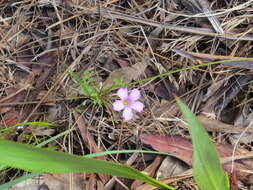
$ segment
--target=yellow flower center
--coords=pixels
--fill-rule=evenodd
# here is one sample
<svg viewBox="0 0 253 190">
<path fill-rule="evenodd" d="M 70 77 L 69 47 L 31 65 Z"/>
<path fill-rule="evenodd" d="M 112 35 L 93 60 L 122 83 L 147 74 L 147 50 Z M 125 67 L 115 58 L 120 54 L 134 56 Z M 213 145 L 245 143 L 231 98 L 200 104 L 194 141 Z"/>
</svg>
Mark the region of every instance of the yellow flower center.
<svg viewBox="0 0 253 190">
<path fill-rule="evenodd" d="M 124 100 L 123 103 L 125 106 L 129 105 L 129 101 L 128 100 Z"/>
</svg>

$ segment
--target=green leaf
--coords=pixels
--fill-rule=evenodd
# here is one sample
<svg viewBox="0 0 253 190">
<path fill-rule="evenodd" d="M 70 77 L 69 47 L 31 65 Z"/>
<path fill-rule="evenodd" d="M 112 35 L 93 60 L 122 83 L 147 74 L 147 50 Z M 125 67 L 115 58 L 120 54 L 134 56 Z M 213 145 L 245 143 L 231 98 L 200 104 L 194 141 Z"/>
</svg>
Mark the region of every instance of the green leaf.
<svg viewBox="0 0 253 190">
<path fill-rule="evenodd" d="M 168 153 L 162 152 L 151 151 L 141 150 L 112 150 L 114 151 L 99 152 L 86 155 L 84 157 L 90 158 L 102 156 L 115 154 L 128 153 L 139 153 L 154 154 L 169 156 L 173 156 L 173 155 Z"/>
<path fill-rule="evenodd" d="M 132 179 L 136 179 L 141 180 L 154 186 L 167 189 L 174 190 L 174 188 L 160 182 L 129 166 L 115 163 L 107 161 L 73 155 L 66 154 L 66 153 L 49 150 L 47 150 L 40 148 L 36 148 L 32 146 L 20 144 L 9 141 L 4 140 L 0 140 L 0 156 L 1 154 L 0 164 L 6 165 L 17 168 L 22 169 L 29 171 L 42 172 L 56 173 L 73 172 L 85 172 L 100 173 Z"/>
<path fill-rule="evenodd" d="M 215 147 L 208 134 L 202 125 L 196 117 L 184 103 L 177 97 L 177 102 L 187 122 L 188 122 L 190 134 L 192 139 L 193 149 L 193 175 L 195 180 L 199 187 L 203 190 L 229 190 L 229 181 L 227 175 L 222 168 L 219 158 L 218 153 Z"/>
<path fill-rule="evenodd" d="M 113 151 L 110 151 L 94 153 L 83 156 L 86 157 L 91 158 L 95 157 L 109 155 L 115 154 L 128 153 L 144 153 L 153 154 L 166 155 L 171 155 L 171 154 L 160 152 L 153 151 L 139 150 L 117 150 Z M 0 190 L 4 190 L 9 188 L 21 182 L 31 178 L 34 177 L 36 177 L 44 173 L 35 172 L 37 173 L 31 173 L 25 176 L 20 177 L 13 180 L 9 182 L 2 185 L 0 185 Z M 63 134 L 67 134 L 65 133 L 70 131 L 67 131 Z M 43 143 L 43 145 L 46 144 L 48 143 Z M 1 165 L 0 167 L 0 172 L 1 170 Z M 6 168 L 4 165 L 4 169 Z"/>
</svg>

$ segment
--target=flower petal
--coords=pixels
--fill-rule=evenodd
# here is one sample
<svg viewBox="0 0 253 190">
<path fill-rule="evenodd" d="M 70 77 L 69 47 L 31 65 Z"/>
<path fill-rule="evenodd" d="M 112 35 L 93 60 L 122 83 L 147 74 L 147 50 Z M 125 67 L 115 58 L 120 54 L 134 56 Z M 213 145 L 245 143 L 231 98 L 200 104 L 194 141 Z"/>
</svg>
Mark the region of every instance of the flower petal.
<svg viewBox="0 0 253 190">
<path fill-rule="evenodd" d="M 123 100 L 124 100 L 128 98 L 128 92 L 127 88 L 121 88 L 117 91 L 117 95 Z"/>
<path fill-rule="evenodd" d="M 143 111 L 144 105 L 143 103 L 139 101 L 137 101 L 133 102 L 130 106 L 133 110 L 134 108 L 134 111 L 139 112 Z"/>
<path fill-rule="evenodd" d="M 119 111 L 123 110 L 125 106 L 124 105 L 122 100 L 118 100 L 113 103 L 113 108 L 115 111 Z"/>
<path fill-rule="evenodd" d="M 133 101 L 134 101 L 138 100 L 141 96 L 141 94 L 139 90 L 135 88 L 135 89 L 132 90 L 129 96 L 129 98 Z"/>
<path fill-rule="evenodd" d="M 127 107 L 126 107 L 123 112 L 123 116 L 124 120 L 131 120 L 133 116 L 133 112 L 131 108 Z"/>
</svg>

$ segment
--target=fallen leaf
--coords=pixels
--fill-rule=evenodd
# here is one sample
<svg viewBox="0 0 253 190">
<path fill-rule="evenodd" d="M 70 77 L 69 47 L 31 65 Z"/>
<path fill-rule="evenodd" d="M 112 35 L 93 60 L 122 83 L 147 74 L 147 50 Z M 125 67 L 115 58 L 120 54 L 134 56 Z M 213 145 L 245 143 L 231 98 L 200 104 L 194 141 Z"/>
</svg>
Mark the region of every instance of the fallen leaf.
<svg viewBox="0 0 253 190">
<path fill-rule="evenodd" d="M 113 86 L 118 84 L 119 83 L 117 82 L 122 80 L 123 83 L 129 83 L 133 80 L 135 80 L 139 78 L 144 72 L 147 66 L 147 64 L 143 61 L 144 62 L 139 62 L 135 64 L 130 67 L 124 67 L 114 71 L 110 73 L 109 77 L 108 77 L 104 83 L 103 88 L 105 90 Z"/>
<path fill-rule="evenodd" d="M 166 152 L 172 154 L 176 157 L 190 166 L 192 166 L 192 146 L 191 141 L 182 137 L 176 136 L 169 136 L 147 135 L 142 135 L 140 138 L 143 143 L 147 144 L 152 146 L 152 148 L 160 152 Z M 253 182 L 251 178 L 249 177 L 253 174 L 246 172 L 253 169 L 253 164 L 252 159 L 244 159 L 242 160 L 238 160 L 234 161 L 234 171 L 238 179 L 243 181 L 247 181 L 247 183 L 251 183 Z M 232 157 L 233 155 L 234 148 L 232 146 L 228 145 L 219 144 L 217 145 L 216 146 L 217 150 L 220 156 L 220 158 L 228 157 Z M 223 164 L 223 169 L 229 173 L 231 172 L 232 166 L 231 162 L 230 162 Z M 242 149 L 237 148 L 234 155 L 237 156 L 237 155 L 241 155 L 249 153 L 249 151 Z"/>
<path fill-rule="evenodd" d="M 172 154 L 176 157 L 178 158 L 189 165 L 191 165 L 192 161 L 192 145 L 190 141 L 186 139 L 179 136 L 172 136 L 172 137 L 153 135 L 143 135 L 140 137 L 142 142 L 145 144 L 151 145 L 153 149 L 154 149 L 160 152 L 166 152 Z"/>
<path fill-rule="evenodd" d="M 179 160 L 175 158 L 168 156 L 163 160 L 163 161 L 157 172 L 159 178 L 165 178 L 174 177 L 178 175 L 183 173 L 184 172 L 189 168 L 186 164 Z"/>
<path fill-rule="evenodd" d="M 175 102 L 167 101 L 162 101 L 162 102 L 157 105 L 156 105 L 152 108 L 152 112 L 156 118 L 173 118 L 179 114 L 180 114 L 179 108 L 177 104 Z"/>
</svg>

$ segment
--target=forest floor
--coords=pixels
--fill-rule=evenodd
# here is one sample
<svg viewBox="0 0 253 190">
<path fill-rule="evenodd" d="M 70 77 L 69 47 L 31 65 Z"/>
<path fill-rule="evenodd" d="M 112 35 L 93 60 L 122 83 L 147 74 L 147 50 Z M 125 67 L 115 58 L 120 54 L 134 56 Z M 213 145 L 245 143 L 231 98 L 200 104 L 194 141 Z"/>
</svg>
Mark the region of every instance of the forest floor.
<svg viewBox="0 0 253 190">
<path fill-rule="evenodd" d="M 252 174 L 253 164 L 251 151 L 253 143 L 253 71 L 253 45 L 252 16 L 253 0 L 235 0 L 228 1 L 188 0 L 100 0 L 95 1 L 63 0 L 25 0 L 21 1 L 7 0 L 0 0 L 0 139 L 6 139 L 25 144 L 36 145 L 60 134 L 65 134 L 50 142 L 46 147 L 55 147 L 59 151 L 80 155 L 104 151 L 119 150 L 152 150 L 174 154 L 174 158 L 149 154 L 133 153 L 105 156 L 104 159 L 120 163 L 126 163 L 139 170 L 145 171 L 151 176 L 165 182 L 178 189 L 199 190 L 191 175 L 184 175 L 192 168 L 192 146 L 188 129 L 175 100 L 175 96 L 180 97 L 197 116 L 216 144 L 221 157 L 232 157 L 236 155 L 248 155 L 241 159 L 233 159 L 235 166 L 231 174 L 231 163 L 226 163 L 225 169 L 230 175 L 232 184 L 238 184 L 239 189 L 250 189 L 253 182 Z M 45 174 L 40 177 L 9 189 L 47 188 L 51 190 L 84 189 L 152 189 L 152 187 L 137 181 L 101 175 L 77 173 L 79 174 Z M 144 104 L 144 109 L 134 113 L 130 120 L 125 121 L 121 111 L 115 111 L 113 104 L 118 99 L 117 90 L 124 87 L 130 91 L 137 88 L 141 94 L 139 101 Z M 0 185 L 26 174 L 24 171 L 9 168 L 0 170 Z M 31 122 L 51 122 L 58 127 L 29 125 L 10 128 L 18 123 Z"/>
</svg>

